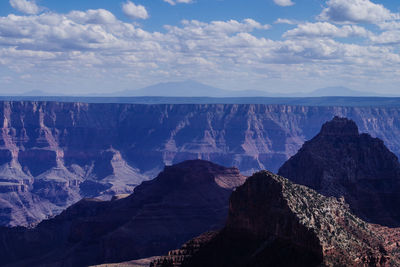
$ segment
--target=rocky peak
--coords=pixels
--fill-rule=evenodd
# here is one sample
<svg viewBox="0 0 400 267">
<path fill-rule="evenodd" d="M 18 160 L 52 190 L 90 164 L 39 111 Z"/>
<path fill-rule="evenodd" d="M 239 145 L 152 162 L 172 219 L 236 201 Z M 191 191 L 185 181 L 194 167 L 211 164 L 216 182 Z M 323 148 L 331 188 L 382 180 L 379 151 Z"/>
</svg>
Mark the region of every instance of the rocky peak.
<svg viewBox="0 0 400 267">
<path fill-rule="evenodd" d="M 400 212 L 398 208 L 400 204 L 400 165 L 396 156 L 388 150 L 382 141 L 367 134 L 359 134 L 355 123 L 349 119 L 335 117 L 332 121 L 325 123 L 318 135 L 304 144 L 302 148 L 281 167 L 278 174 L 283 176 L 297 183 L 310 187 L 327 196 L 343 197 L 355 214 L 370 222 L 388 226 L 400 226 Z"/>
<path fill-rule="evenodd" d="M 358 136 L 359 134 L 358 128 L 355 122 L 346 118 L 343 118 L 336 116 L 330 121 L 325 123 L 322 127 L 319 135 L 324 136 Z"/>
<path fill-rule="evenodd" d="M 396 244 L 399 240 L 400 229 L 390 229 L 366 223 L 352 214 L 347 204 L 335 198 L 322 196 L 315 191 L 307 187 L 295 184 L 282 177 L 264 171 L 255 174 L 247 180 L 245 184 L 232 193 L 228 220 L 224 229 L 207 239 L 196 239 L 196 245 L 189 256 L 187 245 L 178 251 L 155 261 L 154 266 L 188 266 L 192 267 L 203 266 L 352 266 L 396 266 L 400 265 L 399 254 Z"/>
</svg>

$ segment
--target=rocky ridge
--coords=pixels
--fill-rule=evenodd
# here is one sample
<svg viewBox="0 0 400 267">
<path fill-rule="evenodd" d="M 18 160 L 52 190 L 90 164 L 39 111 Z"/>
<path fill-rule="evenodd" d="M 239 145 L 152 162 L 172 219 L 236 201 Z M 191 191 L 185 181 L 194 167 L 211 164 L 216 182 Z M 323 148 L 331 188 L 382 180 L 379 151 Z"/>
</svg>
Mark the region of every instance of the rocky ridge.
<svg viewBox="0 0 400 267">
<path fill-rule="evenodd" d="M 294 182 L 310 187 L 322 194 L 328 196 L 343 197 L 350 206 L 351 210 L 359 217 L 369 222 L 394 227 L 400 226 L 400 178 L 400 164 L 396 155 L 391 152 L 380 139 L 372 137 L 368 134 L 359 134 L 358 127 L 354 121 L 344 118 L 335 117 L 334 119 L 324 124 L 319 134 L 305 143 L 301 149 L 281 167 L 278 174 L 288 178 Z"/>
<path fill-rule="evenodd" d="M 244 185 L 238 188 L 231 196 L 229 215 L 225 228 L 208 238 L 200 238 L 197 245 L 200 249 L 192 250 L 188 253 L 187 245 L 182 250 L 156 260 L 150 265 L 155 267 L 166 266 L 282 266 L 400 266 L 400 252 L 399 248 L 400 228 L 388 228 L 367 223 L 354 215 L 343 200 L 330 197 L 326 197 L 307 187 L 295 184 L 284 178 L 263 170 L 249 178 Z M 185 255 L 183 260 L 181 254 Z"/>
<path fill-rule="evenodd" d="M 52 219 L 46 220 L 33 229 L 21 228 L 6 228 L 0 229 L 0 265 L 7 264 L 18 266 L 84 266 L 112 262 L 118 262 L 164 254 L 168 251 L 179 247 L 188 240 L 206 231 L 219 229 L 223 226 L 227 216 L 229 197 L 234 189 L 244 183 L 246 177 L 241 175 L 237 168 L 226 168 L 206 161 L 194 160 L 167 167 L 155 179 L 143 183 L 134 189 L 133 194 L 123 198 L 116 197 L 111 201 L 104 201 L 97 199 L 84 199 L 73 205 L 59 215 Z"/>
</svg>

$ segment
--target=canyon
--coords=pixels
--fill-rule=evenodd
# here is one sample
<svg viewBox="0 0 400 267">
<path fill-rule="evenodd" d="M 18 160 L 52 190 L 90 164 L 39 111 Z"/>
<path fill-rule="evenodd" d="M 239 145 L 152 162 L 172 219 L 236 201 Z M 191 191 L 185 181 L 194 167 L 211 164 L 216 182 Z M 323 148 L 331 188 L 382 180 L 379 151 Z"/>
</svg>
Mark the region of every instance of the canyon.
<svg viewBox="0 0 400 267">
<path fill-rule="evenodd" d="M 0 262 L 9 266 L 89 266 L 99 264 L 110 266 L 193 267 L 202 266 L 400 266 L 400 232 L 397 207 L 400 176 L 400 164 L 396 155 L 387 148 L 382 140 L 365 133 L 360 134 L 357 124 L 352 120 L 336 116 L 323 124 L 316 136 L 305 142 L 298 152 L 283 164 L 278 175 L 266 170 L 256 172 L 248 178 L 235 167 L 228 168 L 201 159 L 189 160 L 166 167 L 157 176 L 134 187 L 132 194 L 116 194 L 109 200 L 98 198 L 86 198 L 74 204 L 53 218 L 43 221 L 33 228 L 17 227 L 12 228 L 0 227 Z"/>
<path fill-rule="evenodd" d="M 276 173 L 282 164 L 299 150 L 305 141 L 310 139 L 318 133 L 322 124 L 336 116 L 347 117 L 354 120 L 359 126 L 360 131 L 382 139 L 387 147 L 396 154 L 400 156 L 400 141 L 397 137 L 400 133 L 400 107 L 323 107 L 276 105 L 203 104 L 187 105 L 159 104 L 161 105 L 75 103 L 20 101 L 10 102 L 0 102 L 1 133 L 0 138 L 0 226 L 33 226 L 44 219 L 53 217 L 83 198 L 97 197 L 107 201 L 116 195 L 131 194 L 136 186 L 154 177 L 166 166 L 192 159 L 208 160 L 224 166 L 236 166 L 245 176 L 266 168 Z"/>
<path fill-rule="evenodd" d="M 0 265 L 21 266 L 86 266 L 103 263 L 116 262 L 165 254 L 169 250 L 177 248 L 188 240 L 206 231 L 217 230 L 223 227 L 228 213 L 229 198 L 234 189 L 243 184 L 246 179 L 236 168 L 226 168 L 206 161 L 194 160 L 167 167 L 153 180 L 144 182 L 135 188 L 133 194 L 123 197 L 115 197 L 110 201 L 103 201 L 99 199 L 84 199 L 73 205 L 56 217 L 42 222 L 33 229 L 20 227 L 10 228 L 0 228 Z"/>
</svg>

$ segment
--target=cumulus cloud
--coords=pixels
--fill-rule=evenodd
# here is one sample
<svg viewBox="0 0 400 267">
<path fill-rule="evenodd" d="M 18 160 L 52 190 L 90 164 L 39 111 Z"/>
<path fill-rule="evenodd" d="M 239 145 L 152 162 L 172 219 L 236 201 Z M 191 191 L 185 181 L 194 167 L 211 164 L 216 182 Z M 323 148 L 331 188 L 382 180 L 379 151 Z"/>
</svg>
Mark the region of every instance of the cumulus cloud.
<svg viewBox="0 0 400 267">
<path fill-rule="evenodd" d="M 276 4 L 280 6 L 291 6 L 295 4 L 293 1 L 289 0 L 274 0 L 275 4 Z"/>
<path fill-rule="evenodd" d="M 169 3 L 171 5 L 175 5 L 181 3 L 183 3 L 188 4 L 194 2 L 191 0 L 162 0 L 165 2 Z"/>
<path fill-rule="evenodd" d="M 9 15 L 6 17 L 0 17 L 0 46 L 14 46 L 21 50 L 48 51 L 70 51 L 77 50 L 81 51 L 88 50 L 113 48 L 117 47 L 121 49 L 126 44 L 128 39 L 139 40 L 147 34 L 142 30 L 135 27 L 134 25 L 117 20 L 113 14 L 107 10 L 99 9 L 100 10 L 77 11 L 73 11 L 67 14 L 46 13 L 35 16 L 23 16 Z"/>
<path fill-rule="evenodd" d="M 260 23 L 252 19 L 246 19 L 241 22 L 235 20 L 223 21 L 213 21 L 209 23 L 206 23 L 195 20 L 183 20 L 181 24 L 185 27 L 171 26 L 164 27 L 171 33 L 184 37 L 206 37 L 226 35 L 232 34 L 240 32 L 250 32 L 256 29 L 265 30 L 269 29 L 270 25 L 266 24 L 266 25 Z"/>
<path fill-rule="evenodd" d="M 298 25 L 296 28 L 288 31 L 282 36 L 287 37 L 296 37 L 315 38 L 322 37 L 335 38 L 358 37 L 367 37 L 372 34 L 364 28 L 359 26 L 353 25 L 347 25 L 339 27 L 327 22 L 319 22 L 315 23 L 307 23 Z"/>
<path fill-rule="evenodd" d="M 80 86 L 90 81 L 101 87 L 115 88 L 115 84 L 131 85 L 133 80 L 137 85 L 149 80 L 156 82 L 169 79 L 191 78 L 201 80 L 219 80 L 236 87 L 243 80 L 243 86 L 247 86 L 248 81 L 259 82 L 274 79 L 281 82 L 293 82 L 293 86 L 298 87 L 300 81 L 305 84 L 319 76 L 332 77 L 345 80 L 365 77 L 369 79 L 375 75 L 392 82 L 396 75 L 388 75 L 399 69 L 400 57 L 392 47 L 379 45 L 343 43 L 332 38 L 338 37 L 361 36 L 370 36 L 364 28 L 354 25 L 334 25 L 327 22 L 305 23 L 286 33 L 286 39 L 274 40 L 267 38 L 269 26 L 251 19 L 203 22 L 195 20 L 183 20 L 180 25 L 166 26 L 163 32 L 146 31 L 133 23 L 127 23 L 120 20 L 107 10 L 99 10 L 73 11 L 66 14 L 53 13 L 25 16 L 10 15 L 0 18 L 0 70 L 17 73 L 15 77 L 31 74 L 31 79 L 37 79 L 39 86 L 47 81 L 53 86 Z M 253 34 L 254 30 L 263 30 L 262 34 Z M 306 35 L 313 38 L 300 38 Z M 87 79 L 88 75 L 96 79 Z"/>
<path fill-rule="evenodd" d="M 112 24 L 117 22 L 116 17 L 110 12 L 106 10 L 102 9 L 99 9 L 95 10 L 89 10 L 85 12 L 81 11 L 71 11 L 66 17 L 77 23 L 82 24 Z M 53 17 L 54 17 L 58 16 L 54 14 Z M 44 17 L 46 16 L 41 16 Z"/>
<path fill-rule="evenodd" d="M 322 13 L 317 17 L 321 20 L 326 20 L 340 23 L 344 22 L 345 23 L 376 23 L 388 20 L 391 20 L 399 17 L 398 14 L 391 13 L 391 11 L 385 8 L 383 5 L 374 3 L 369 0 L 327 0 L 327 7 L 323 9 Z"/>
<path fill-rule="evenodd" d="M 386 31 L 380 34 L 376 35 L 372 35 L 370 38 L 372 42 L 376 44 L 387 45 L 396 45 L 400 44 L 400 30 L 389 30 L 391 31 Z"/>
<path fill-rule="evenodd" d="M 128 1 L 123 4 L 122 9 L 125 15 L 133 19 L 145 19 L 149 18 L 148 12 L 147 11 L 145 7 L 141 5 L 137 5 L 130 1 Z"/>
<path fill-rule="evenodd" d="M 295 25 L 300 23 L 294 20 L 288 19 L 279 18 L 273 23 L 276 24 L 282 24 Z"/>
<path fill-rule="evenodd" d="M 38 14 L 40 11 L 40 9 L 35 2 L 36 1 L 20 0 L 10 0 L 10 5 L 15 9 L 23 13 L 30 14 Z"/>
</svg>

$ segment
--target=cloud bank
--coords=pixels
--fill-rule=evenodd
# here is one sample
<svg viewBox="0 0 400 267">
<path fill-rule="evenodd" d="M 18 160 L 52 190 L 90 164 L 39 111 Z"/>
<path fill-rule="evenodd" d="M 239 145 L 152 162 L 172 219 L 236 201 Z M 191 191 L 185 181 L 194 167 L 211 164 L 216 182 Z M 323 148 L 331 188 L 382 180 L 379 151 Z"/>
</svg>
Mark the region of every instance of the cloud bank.
<svg viewBox="0 0 400 267">
<path fill-rule="evenodd" d="M 239 89 L 265 88 L 272 83 L 276 89 L 306 87 L 310 84 L 345 82 L 351 86 L 353 82 L 359 86 L 377 86 L 394 90 L 400 79 L 398 46 L 400 42 L 400 22 L 396 15 L 382 6 L 366 0 L 328 0 L 319 17 L 320 21 L 304 22 L 288 19 L 279 19 L 272 27 L 288 27 L 282 34 L 282 38 L 269 38 L 271 26 L 250 18 L 241 20 L 217 20 L 206 22 L 195 20 L 182 20 L 178 25 L 165 25 L 163 31 L 149 31 L 135 22 L 121 20 L 108 10 L 100 9 L 62 13 L 48 12 L 25 15 L 11 15 L 0 17 L 0 72 L 0 88 L 9 84 L 18 84 L 23 88 L 34 85 L 43 85 L 49 88 L 71 88 L 77 92 L 98 88 L 105 91 L 127 89 L 134 84 L 136 88 L 161 81 L 191 79 L 212 81 L 213 85 Z M 129 1 L 122 4 L 122 11 L 133 20 L 149 18 L 146 8 Z M 363 24 L 368 22 L 375 24 L 379 30 L 373 32 Z M 365 10 L 376 15 L 364 16 Z M 340 9 L 344 10 L 341 16 L 337 15 Z"/>
</svg>

